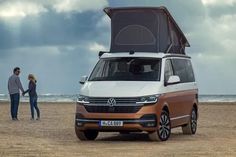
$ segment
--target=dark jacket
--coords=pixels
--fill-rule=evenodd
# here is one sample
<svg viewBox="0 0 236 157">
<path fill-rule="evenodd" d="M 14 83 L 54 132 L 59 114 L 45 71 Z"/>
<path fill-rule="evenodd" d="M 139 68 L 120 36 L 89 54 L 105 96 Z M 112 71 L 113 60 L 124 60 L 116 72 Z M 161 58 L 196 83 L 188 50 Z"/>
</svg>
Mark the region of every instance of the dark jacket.
<svg viewBox="0 0 236 157">
<path fill-rule="evenodd" d="M 30 97 L 34 97 L 37 96 L 36 87 L 36 82 L 30 81 L 29 80 L 28 90 L 25 91 L 24 94 L 28 92 Z"/>
</svg>

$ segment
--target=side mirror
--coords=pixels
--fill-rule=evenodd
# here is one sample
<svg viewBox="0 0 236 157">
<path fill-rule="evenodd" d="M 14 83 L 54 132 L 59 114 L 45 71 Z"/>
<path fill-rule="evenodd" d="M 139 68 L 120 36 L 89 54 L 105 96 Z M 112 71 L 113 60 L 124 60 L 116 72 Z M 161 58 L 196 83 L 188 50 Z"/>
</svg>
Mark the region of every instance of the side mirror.
<svg viewBox="0 0 236 157">
<path fill-rule="evenodd" d="M 104 51 L 99 51 L 98 55 L 99 59 L 104 53 L 109 53 Z"/>
<path fill-rule="evenodd" d="M 80 84 L 84 84 L 87 80 L 88 77 L 86 76 L 82 76 L 79 82 Z"/>
<path fill-rule="evenodd" d="M 173 76 L 170 76 L 166 84 L 167 85 L 171 85 L 180 83 L 180 77 L 176 75 L 171 75 Z"/>
<path fill-rule="evenodd" d="M 105 52 L 101 51 L 99 51 L 98 55 L 99 59 Z"/>
</svg>

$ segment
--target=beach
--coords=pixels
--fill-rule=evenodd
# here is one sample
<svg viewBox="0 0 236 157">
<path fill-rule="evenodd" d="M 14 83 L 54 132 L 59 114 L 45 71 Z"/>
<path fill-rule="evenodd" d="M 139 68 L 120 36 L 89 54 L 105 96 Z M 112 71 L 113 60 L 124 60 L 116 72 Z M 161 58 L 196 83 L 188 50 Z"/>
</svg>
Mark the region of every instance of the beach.
<svg viewBox="0 0 236 157">
<path fill-rule="evenodd" d="M 44 157 L 51 156 L 72 157 L 70 156 L 93 157 L 104 157 L 108 156 L 117 157 L 144 157 L 169 156 L 174 157 L 179 156 L 183 157 L 196 156 L 220 156 L 236 156 L 236 103 L 223 103 L 219 102 L 203 103 L 199 103 L 199 114 L 198 129 L 196 135 L 183 135 L 181 128 L 174 128 L 168 141 L 164 142 L 151 142 L 146 134 L 142 133 L 135 133 L 128 135 L 121 135 L 118 133 L 100 133 L 96 141 L 79 141 L 74 132 L 74 123 L 75 103 L 45 103 L 41 102 L 39 105 L 41 112 L 41 121 L 30 121 L 30 109 L 28 103 L 20 103 L 18 116 L 20 121 L 11 121 L 9 114 L 9 102 L 0 102 L 0 157 L 21 156 L 40 156 Z"/>
</svg>

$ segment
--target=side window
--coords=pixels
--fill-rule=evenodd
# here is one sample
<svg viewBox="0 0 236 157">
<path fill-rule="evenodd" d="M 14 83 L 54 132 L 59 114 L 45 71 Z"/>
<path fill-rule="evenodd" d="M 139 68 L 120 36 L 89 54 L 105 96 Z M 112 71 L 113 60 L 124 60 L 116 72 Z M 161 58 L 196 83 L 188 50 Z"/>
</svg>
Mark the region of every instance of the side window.
<svg viewBox="0 0 236 157">
<path fill-rule="evenodd" d="M 186 64 L 187 69 L 188 81 L 191 82 L 195 82 L 195 79 L 193 70 L 192 65 L 190 60 L 185 60 L 187 61 Z"/>
<path fill-rule="evenodd" d="M 180 78 L 181 83 L 192 82 L 194 82 L 195 81 L 193 72 L 191 62 L 189 60 L 183 59 L 173 59 L 172 62 L 174 70 L 174 75 L 178 75 Z"/>
<path fill-rule="evenodd" d="M 169 60 L 166 60 L 165 65 L 164 78 L 164 82 L 167 82 L 169 78 L 169 77 L 173 75 L 173 72 L 172 67 L 171 60 L 167 59 Z"/>
<path fill-rule="evenodd" d="M 188 79 L 186 73 L 185 62 L 184 64 L 185 60 L 183 59 L 172 59 L 173 67 L 174 71 L 174 75 L 178 75 L 180 77 L 180 81 L 181 83 L 188 82 L 187 79 Z"/>
</svg>

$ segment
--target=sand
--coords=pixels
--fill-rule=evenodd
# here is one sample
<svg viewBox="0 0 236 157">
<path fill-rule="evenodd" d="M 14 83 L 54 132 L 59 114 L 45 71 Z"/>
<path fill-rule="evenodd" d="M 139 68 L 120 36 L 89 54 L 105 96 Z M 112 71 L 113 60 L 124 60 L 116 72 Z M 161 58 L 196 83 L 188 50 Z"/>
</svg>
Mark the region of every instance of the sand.
<svg viewBox="0 0 236 157">
<path fill-rule="evenodd" d="M 236 103 L 201 103 L 199 106 L 200 112 L 200 116 L 197 134 L 192 136 L 188 135 L 183 135 L 180 128 L 173 129 L 170 139 L 166 142 L 151 142 L 146 134 L 142 133 L 136 133 L 129 135 L 120 135 L 117 133 L 100 133 L 98 139 L 95 141 L 90 142 L 79 141 L 75 135 L 74 130 L 74 120 L 75 104 L 71 103 L 41 103 L 39 104 L 42 114 L 41 121 L 31 121 L 29 107 L 28 103 L 21 103 L 19 110 L 19 117 L 20 121 L 16 122 L 10 120 L 9 113 L 9 107 L 8 103 L 0 103 L 0 156 L 40 156 L 44 157 L 51 156 L 57 156 L 68 157 L 72 156 L 91 157 L 104 157 L 108 156 L 117 157 L 150 157 L 169 156 L 173 157 L 178 156 L 185 157 L 194 156 L 232 156 L 236 157 Z"/>
</svg>

